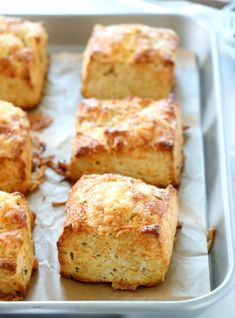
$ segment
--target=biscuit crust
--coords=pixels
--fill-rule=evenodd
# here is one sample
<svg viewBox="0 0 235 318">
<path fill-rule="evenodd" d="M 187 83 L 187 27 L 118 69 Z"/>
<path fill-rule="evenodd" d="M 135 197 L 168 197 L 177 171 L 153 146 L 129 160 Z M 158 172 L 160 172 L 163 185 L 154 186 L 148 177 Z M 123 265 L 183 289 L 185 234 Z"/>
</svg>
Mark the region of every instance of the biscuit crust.
<svg viewBox="0 0 235 318">
<path fill-rule="evenodd" d="M 87 98 L 94 97 L 101 99 L 109 99 L 113 98 L 120 99 L 131 96 L 148 97 L 155 99 L 167 98 L 171 90 L 174 83 L 175 53 L 179 40 L 177 35 L 172 29 L 155 28 L 139 24 L 122 24 L 118 25 L 110 25 L 108 26 L 96 25 L 84 53 L 84 59 L 82 71 L 82 95 Z"/>
<path fill-rule="evenodd" d="M 32 157 L 31 150 L 30 126 L 25 112 L 19 108 L 7 102 L 0 101 L 0 177 L 0 190 L 11 192 L 18 191 L 24 193 L 26 193 L 30 186 L 31 182 Z"/>
<path fill-rule="evenodd" d="M 130 98 L 123 100 L 103 100 L 91 99 L 83 100 L 80 104 L 77 111 L 76 126 L 76 132 L 73 144 L 72 156 L 69 171 L 70 178 L 75 181 L 84 174 L 99 173 L 117 173 L 141 179 L 148 183 L 163 187 L 169 184 L 178 185 L 180 181 L 180 177 L 183 161 L 183 141 L 179 105 L 171 98 L 166 100 L 156 101 L 146 98 Z"/>
<path fill-rule="evenodd" d="M 170 262 L 178 215 L 177 191 L 172 186 L 162 189 L 146 184 L 140 180 L 115 174 L 107 174 L 103 175 L 95 175 L 83 176 L 73 187 L 66 205 L 66 219 L 64 228 L 57 244 L 62 276 L 69 277 L 82 282 L 102 282 L 111 283 L 114 289 L 135 290 L 139 285 L 152 286 L 163 281 Z"/>
<path fill-rule="evenodd" d="M 30 281 L 31 275 L 36 263 L 34 255 L 34 247 L 32 239 L 32 225 L 34 220 L 34 216 L 30 210 L 24 197 L 21 193 L 16 192 L 11 194 L 0 191 L 0 222 L 1 226 L 0 237 L 0 300 L 22 300 L 26 294 Z"/>
<path fill-rule="evenodd" d="M 0 99 L 13 103 L 15 105 L 27 110 L 36 107 L 39 103 L 42 96 L 48 64 L 47 39 L 48 37 L 46 31 L 40 23 L 34 23 L 18 18 L 0 17 Z"/>
</svg>

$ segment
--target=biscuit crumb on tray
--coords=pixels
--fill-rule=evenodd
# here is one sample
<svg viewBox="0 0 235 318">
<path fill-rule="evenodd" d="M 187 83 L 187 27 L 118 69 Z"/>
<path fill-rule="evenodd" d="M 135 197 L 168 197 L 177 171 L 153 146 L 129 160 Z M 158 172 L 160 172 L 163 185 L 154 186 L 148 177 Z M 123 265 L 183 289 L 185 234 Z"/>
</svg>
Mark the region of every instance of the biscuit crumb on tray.
<svg viewBox="0 0 235 318">
<path fill-rule="evenodd" d="M 43 181 L 44 179 L 46 168 L 48 167 L 55 171 L 58 174 L 64 177 L 63 181 L 64 180 L 68 181 L 70 180 L 67 180 L 67 165 L 65 162 L 61 162 L 55 163 L 54 160 L 55 159 L 54 155 L 43 156 L 43 154 L 46 148 L 46 146 L 38 137 L 34 136 L 32 139 L 33 148 L 32 161 L 32 181 L 31 186 L 29 190 L 31 192 L 37 189 Z"/>
<path fill-rule="evenodd" d="M 32 161 L 32 180 L 31 185 L 29 191 L 31 192 L 37 189 L 44 180 L 46 168 L 48 167 L 55 171 L 58 175 L 65 176 L 63 180 L 67 180 L 67 165 L 65 162 L 61 162 L 55 163 L 54 160 L 54 155 L 50 155 L 43 157 L 43 154 L 46 148 L 46 146 L 38 137 L 34 136 L 32 139 L 33 148 Z"/>
<path fill-rule="evenodd" d="M 209 228 L 207 235 L 207 239 L 208 255 L 211 252 L 215 238 L 216 232 L 216 228 L 217 227 L 213 226 Z"/>
<path fill-rule="evenodd" d="M 53 121 L 53 119 L 51 116 L 43 114 L 44 113 L 38 112 L 33 112 L 35 113 L 28 114 L 28 118 L 30 123 L 30 128 L 35 131 L 40 131 L 50 126 Z"/>
<path fill-rule="evenodd" d="M 66 201 L 54 201 L 50 204 L 54 207 L 58 207 L 63 206 L 66 204 Z"/>
<path fill-rule="evenodd" d="M 48 161 L 48 167 L 49 167 L 53 170 L 58 174 L 62 176 L 64 176 L 65 180 L 69 180 L 67 179 L 68 175 L 68 164 L 64 162 L 59 161 L 58 163 L 53 162 L 53 161 L 52 159 L 49 163 Z"/>
<path fill-rule="evenodd" d="M 49 157 L 51 161 L 51 156 L 46 157 L 42 157 L 42 155 L 46 148 L 45 143 L 42 142 L 39 138 L 34 136 L 32 139 L 32 179 L 31 184 L 29 188 L 29 192 L 35 191 L 40 185 L 44 180 L 45 175 L 45 171 L 47 167 L 47 164 L 46 164 L 49 159 Z"/>
<path fill-rule="evenodd" d="M 32 174 L 32 179 L 31 184 L 29 190 L 29 192 L 32 192 L 36 190 L 41 184 L 44 180 L 45 175 L 45 171 L 47 167 L 44 165 L 42 166 L 37 168 Z"/>
<path fill-rule="evenodd" d="M 10 301 L 22 300 L 26 295 L 33 272 L 37 269 L 38 265 L 34 252 L 34 245 L 32 235 L 33 222 L 35 217 L 32 213 L 24 196 L 24 195 L 18 192 L 8 193 L 0 190 L 0 214 L 1 222 L 0 245 L 0 301 Z"/>
</svg>

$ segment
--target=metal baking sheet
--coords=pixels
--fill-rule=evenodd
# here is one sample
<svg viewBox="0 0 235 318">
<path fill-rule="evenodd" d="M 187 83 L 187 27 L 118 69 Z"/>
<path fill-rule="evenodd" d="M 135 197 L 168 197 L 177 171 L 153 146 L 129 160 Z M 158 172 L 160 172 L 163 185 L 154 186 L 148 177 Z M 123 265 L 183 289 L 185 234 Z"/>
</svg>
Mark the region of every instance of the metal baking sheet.
<svg viewBox="0 0 235 318">
<path fill-rule="evenodd" d="M 227 175 L 226 152 L 223 133 L 223 117 L 221 101 L 216 37 L 204 21 L 184 15 L 167 14 L 152 15 L 78 16 L 27 16 L 32 20 L 43 20 L 50 35 L 50 43 L 55 46 L 67 47 L 71 50 L 76 50 L 77 45 L 85 44 L 95 23 L 101 23 L 106 24 L 128 22 L 138 22 L 150 25 L 174 28 L 181 38 L 181 46 L 194 52 L 197 57 L 200 73 L 201 99 L 201 124 L 204 146 L 204 156 L 207 197 L 207 219 L 208 225 L 217 225 L 218 233 L 211 257 L 211 286 L 212 290 L 205 295 L 193 299 L 176 301 L 144 301 L 140 300 L 136 301 L 105 300 L 101 301 L 38 301 L 7 303 L 0 303 L 0 313 L 30 313 L 34 312 L 61 313 L 106 313 L 148 312 L 158 312 L 162 316 L 174 313 L 183 314 L 189 310 L 194 311 L 201 310 L 223 296 L 229 289 L 229 280 L 234 273 L 231 230 L 233 225 L 231 219 L 231 209 L 229 181 Z"/>
<path fill-rule="evenodd" d="M 45 181 L 38 190 L 27 196 L 31 209 L 37 214 L 34 230 L 35 251 L 39 262 L 39 269 L 30 287 L 26 300 L 34 301 L 51 300 L 148 300 L 180 300 L 198 297 L 210 292 L 210 285 L 206 235 L 206 211 L 205 182 L 200 117 L 200 94 L 198 70 L 195 56 L 190 50 L 180 49 L 177 51 L 176 66 L 176 76 L 175 98 L 180 101 L 180 106 L 183 124 L 188 125 L 188 129 L 185 132 L 184 152 L 186 157 L 179 190 L 179 220 L 183 222 L 182 228 L 177 233 L 171 263 L 164 283 L 151 288 L 139 288 L 135 291 L 115 291 L 107 284 L 84 284 L 60 277 L 56 243 L 62 230 L 65 217 L 64 206 L 55 208 L 51 206 L 51 202 L 58 202 L 67 200 L 70 185 L 66 181 L 60 182 L 61 177 L 51 170 L 47 170 Z M 82 54 L 78 52 L 63 52 L 62 48 L 59 53 L 51 53 L 50 66 L 45 94 L 39 108 L 44 114 L 51 116 L 54 120 L 50 127 L 36 134 L 46 145 L 46 155 L 55 155 L 55 160 L 69 162 L 74 131 L 75 115 L 78 103 L 82 99 L 80 95 L 82 58 Z M 187 90 L 184 89 L 185 83 L 189 84 Z"/>
</svg>

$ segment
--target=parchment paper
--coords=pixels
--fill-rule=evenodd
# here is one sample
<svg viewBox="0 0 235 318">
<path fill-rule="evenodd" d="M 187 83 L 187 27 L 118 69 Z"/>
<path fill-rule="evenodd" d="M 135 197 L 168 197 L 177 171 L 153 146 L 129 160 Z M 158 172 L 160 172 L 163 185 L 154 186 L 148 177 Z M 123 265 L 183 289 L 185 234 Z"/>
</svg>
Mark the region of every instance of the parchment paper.
<svg viewBox="0 0 235 318">
<path fill-rule="evenodd" d="M 205 181 L 204 176 L 202 141 L 200 127 L 200 102 L 198 70 L 195 57 L 190 51 L 180 50 L 177 57 L 176 86 L 176 94 L 181 105 L 183 123 L 191 127 L 185 131 L 185 144 L 184 149 L 186 158 L 179 193 L 180 219 L 183 223 L 182 229 L 178 231 L 173 253 L 171 264 L 164 283 L 152 288 L 146 288 L 142 287 L 133 292 L 121 291 L 115 291 L 107 284 L 84 284 L 60 277 L 56 243 L 62 229 L 65 216 L 63 207 L 52 208 L 51 201 L 63 201 L 67 198 L 70 185 L 65 182 L 60 182 L 61 177 L 48 168 L 45 181 L 41 186 L 39 190 L 31 194 L 28 198 L 32 209 L 37 215 L 34 231 L 34 238 L 36 254 L 39 261 L 39 272 L 33 276 L 32 282 L 26 300 L 162 300 L 176 300 L 197 297 L 210 291 L 209 269 L 206 239 Z M 53 117 L 54 121 L 51 126 L 38 134 L 41 140 L 45 141 L 48 146 L 45 155 L 54 154 L 57 160 L 69 160 L 71 152 L 71 143 L 74 130 L 76 108 L 80 98 L 80 83 L 81 53 L 54 53 L 51 57 L 51 63 L 49 71 L 46 93 L 40 106 L 40 111 Z"/>
</svg>

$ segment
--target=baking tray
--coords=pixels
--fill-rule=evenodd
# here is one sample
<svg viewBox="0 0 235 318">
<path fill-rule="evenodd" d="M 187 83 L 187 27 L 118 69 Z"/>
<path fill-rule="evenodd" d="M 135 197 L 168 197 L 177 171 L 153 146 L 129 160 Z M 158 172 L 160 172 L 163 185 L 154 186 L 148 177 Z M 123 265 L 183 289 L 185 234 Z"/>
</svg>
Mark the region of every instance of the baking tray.
<svg viewBox="0 0 235 318">
<path fill-rule="evenodd" d="M 234 223 L 232 215 L 232 206 L 231 187 L 227 162 L 226 147 L 224 136 L 224 126 L 217 44 L 216 36 L 211 29 L 205 17 L 195 17 L 185 14 L 174 14 L 165 12 L 160 14 L 108 15 L 75 15 L 69 16 L 57 15 L 28 15 L 24 17 L 33 21 L 44 21 L 50 36 L 50 45 L 58 49 L 62 47 L 69 51 L 85 45 L 95 23 L 109 24 L 129 22 L 130 23 L 141 23 L 159 27 L 168 27 L 173 29 L 179 34 L 181 41 L 181 46 L 194 52 L 197 57 L 200 74 L 201 102 L 201 125 L 203 135 L 207 201 L 207 217 L 208 227 L 217 224 L 217 237 L 210 258 L 211 292 L 200 297 L 188 300 L 176 301 L 49 301 L 0 302 L 0 314 L 15 314 L 19 315 L 34 314 L 64 314 L 68 315 L 81 314 L 116 314 L 146 313 L 153 314 L 162 317 L 179 317 L 198 314 L 223 297 L 230 289 L 235 281 L 233 239 Z M 213 199 L 216 195 L 216 206 Z"/>
</svg>

